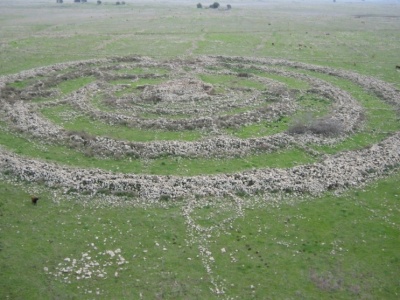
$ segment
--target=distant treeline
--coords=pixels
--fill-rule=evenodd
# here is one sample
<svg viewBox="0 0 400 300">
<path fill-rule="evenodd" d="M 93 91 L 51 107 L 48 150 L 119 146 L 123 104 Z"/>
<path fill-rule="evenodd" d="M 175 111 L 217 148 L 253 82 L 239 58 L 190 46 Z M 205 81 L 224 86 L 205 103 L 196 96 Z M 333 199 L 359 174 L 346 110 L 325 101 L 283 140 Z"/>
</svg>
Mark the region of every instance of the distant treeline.
<svg viewBox="0 0 400 300">
<path fill-rule="evenodd" d="M 197 4 L 197 8 L 201 9 L 204 8 L 210 8 L 215 9 L 222 8 L 218 2 L 214 2 L 214 3 L 207 6 L 203 6 L 203 4 L 199 3 Z M 229 10 L 233 7 L 229 4 L 227 4 L 226 9 Z"/>
</svg>

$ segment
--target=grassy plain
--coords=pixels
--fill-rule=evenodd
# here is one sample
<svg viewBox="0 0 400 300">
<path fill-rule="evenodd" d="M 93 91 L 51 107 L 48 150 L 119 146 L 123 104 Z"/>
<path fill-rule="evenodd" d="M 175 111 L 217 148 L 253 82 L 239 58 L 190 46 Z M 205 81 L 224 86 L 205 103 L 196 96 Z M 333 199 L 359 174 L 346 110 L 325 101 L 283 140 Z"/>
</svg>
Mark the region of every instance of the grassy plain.
<svg viewBox="0 0 400 300">
<path fill-rule="evenodd" d="M 398 299 L 400 292 L 399 272 L 400 268 L 400 202 L 400 174 L 397 170 L 391 176 L 339 195 L 328 193 L 318 197 L 295 197 L 277 194 L 267 200 L 243 195 L 244 208 L 241 212 L 231 199 L 210 199 L 186 215 L 185 210 L 190 199 L 149 204 L 132 202 L 130 197 L 110 198 L 106 193 L 95 196 L 68 194 L 28 182 L 0 180 L 0 299 Z M 118 6 L 106 1 L 98 6 L 93 1 L 80 5 L 67 0 L 61 5 L 51 1 L 16 1 L 0 2 L 0 74 L 4 75 L 56 63 L 121 55 L 143 55 L 161 59 L 195 57 L 199 55 L 225 55 L 281 58 L 351 70 L 382 79 L 400 88 L 400 73 L 396 69 L 400 47 L 400 5 L 359 2 L 343 3 L 268 1 L 247 4 L 243 1 L 231 1 L 232 11 L 198 9 L 189 1 L 173 1 L 160 4 L 155 1 L 133 2 Z M 308 163 L 314 159 L 297 149 L 268 155 L 256 155 L 241 159 L 211 160 L 164 158 L 149 162 L 137 161 L 100 160 L 59 145 L 46 145 L 9 133 L 0 121 L 0 144 L 19 154 L 84 167 L 94 167 L 123 172 L 175 175 L 189 175 L 234 172 L 255 167 L 287 167 L 300 163 Z M 367 110 L 367 123 L 363 130 L 333 148 L 315 147 L 322 154 L 364 147 L 399 129 L 399 118 L 390 107 L 353 84 L 330 76 L 323 76 L 327 80 L 351 93 Z M 131 140 L 180 139 L 198 139 L 196 132 L 143 132 L 110 126 L 82 118 L 66 123 L 59 116 L 70 108 L 54 107 L 43 112 L 52 121 L 74 130 L 87 129 L 93 133 Z M 275 133 L 286 129 L 290 118 L 278 122 L 242 127 L 226 133 L 244 138 Z M 58 88 L 65 94 L 92 80 L 86 78 L 61 84 Z M 318 109 L 317 113 L 326 113 L 326 103 L 305 98 L 302 104 Z M 270 75 L 274 79 L 300 89 L 306 88 L 305 83 Z M 188 217 L 207 230 L 198 232 L 188 225 Z M 29 202 L 32 194 L 41 195 L 36 207 Z M 86 278 L 79 273 L 87 265 L 91 275 Z M 210 80 L 229 82 L 230 77 L 210 78 Z M 75 258 L 73 272 L 62 272 L 62 268 L 71 267 Z M 222 225 L 228 217 L 234 220 L 227 226 Z"/>
</svg>

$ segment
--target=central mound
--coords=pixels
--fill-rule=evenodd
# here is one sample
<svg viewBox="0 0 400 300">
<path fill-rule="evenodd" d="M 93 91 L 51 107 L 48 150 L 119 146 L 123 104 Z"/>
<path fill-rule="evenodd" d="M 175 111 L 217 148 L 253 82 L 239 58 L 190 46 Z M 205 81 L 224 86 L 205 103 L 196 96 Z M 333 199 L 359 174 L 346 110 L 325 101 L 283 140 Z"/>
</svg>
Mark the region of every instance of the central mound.
<svg viewBox="0 0 400 300">
<path fill-rule="evenodd" d="M 213 95 L 214 90 L 212 85 L 203 82 L 195 78 L 185 78 L 181 79 L 171 80 L 161 84 L 144 86 L 143 91 L 139 97 L 146 102 L 151 102 L 155 103 L 162 102 L 169 102 L 173 104 L 178 103 L 185 102 L 183 103 L 189 102 L 190 104 L 194 104 L 199 101 L 209 100 L 212 94 Z"/>
</svg>

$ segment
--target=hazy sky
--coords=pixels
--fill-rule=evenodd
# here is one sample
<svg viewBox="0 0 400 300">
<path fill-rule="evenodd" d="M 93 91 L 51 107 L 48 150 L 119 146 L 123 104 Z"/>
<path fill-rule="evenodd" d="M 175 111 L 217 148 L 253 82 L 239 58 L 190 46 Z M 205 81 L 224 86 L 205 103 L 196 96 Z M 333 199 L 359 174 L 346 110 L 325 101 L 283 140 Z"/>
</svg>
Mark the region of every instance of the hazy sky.
<svg viewBox="0 0 400 300">
<path fill-rule="evenodd" d="M 260 4 L 265 3 L 280 3 L 278 2 L 286 3 L 291 2 L 296 3 L 310 3 L 314 2 L 321 3 L 332 3 L 334 0 L 125 0 L 126 3 L 143 3 L 147 2 L 156 3 L 181 3 L 194 4 L 201 3 L 205 5 L 211 4 L 216 1 L 222 5 L 229 4 L 236 4 L 240 5 L 248 3 L 256 3 Z M 400 4 L 400 0 L 336 0 L 336 3 L 371 3 L 394 4 Z M 19 4 L 28 3 L 33 4 L 48 3 L 52 3 L 57 1 L 55 0 L 0 0 L 0 4 L 10 3 Z M 112 3 L 117 0 L 103 0 L 104 3 Z M 73 3 L 75 0 L 64 0 L 64 3 Z M 90 3 L 96 3 L 98 0 L 86 0 Z M 400 11 L 397 12 L 400 14 Z"/>
</svg>

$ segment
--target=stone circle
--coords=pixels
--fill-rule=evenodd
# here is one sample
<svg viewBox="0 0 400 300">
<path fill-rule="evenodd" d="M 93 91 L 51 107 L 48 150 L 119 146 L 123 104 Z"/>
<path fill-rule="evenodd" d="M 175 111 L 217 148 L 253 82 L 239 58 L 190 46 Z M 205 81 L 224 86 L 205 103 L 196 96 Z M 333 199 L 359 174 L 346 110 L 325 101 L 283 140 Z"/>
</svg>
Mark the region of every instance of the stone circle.
<svg viewBox="0 0 400 300">
<path fill-rule="evenodd" d="M 375 78 L 348 71 L 278 59 L 216 56 L 159 61 L 146 57 L 129 56 L 57 64 L 0 77 L 0 115 L 6 130 L 22 134 L 39 143 L 62 144 L 78 151 L 90 148 L 96 156 L 144 159 L 153 159 L 166 156 L 202 158 L 244 157 L 251 154 L 277 151 L 293 147 L 299 147 L 313 153 L 308 144 L 331 145 L 343 140 L 362 128 L 364 120 L 364 108 L 350 94 L 313 74 L 324 74 L 351 81 L 392 106 L 394 110 L 400 111 L 400 92 L 391 85 Z M 233 174 L 193 176 L 167 176 L 140 174 L 121 174 L 108 171 L 67 166 L 21 156 L 0 147 L 0 168 L 5 175 L 25 180 L 40 182 L 69 191 L 96 193 L 105 189 L 133 194 L 144 200 L 155 201 L 195 195 L 204 196 L 223 196 L 234 193 L 251 195 L 282 192 L 319 194 L 328 190 L 337 190 L 360 185 L 385 174 L 400 165 L 400 133 L 396 132 L 380 142 L 360 150 L 346 151 L 333 155 L 326 155 L 316 163 L 283 169 L 275 168 L 254 169 Z M 68 130 L 42 116 L 41 108 L 68 105 L 88 117 L 109 124 L 145 130 L 176 131 L 202 131 L 202 138 L 194 141 L 175 140 L 142 142 L 119 140 L 105 136 L 85 134 Z M 305 95 L 315 95 L 330 102 L 329 113 L 312 124 L 304 125 L 297 131 L 283 131 L 275 134 L 244 139 L 227 134 L 227 130 L 264 122 L 275 122 L 283 118 L 292 118 L 300 109 L 297 99 Z M 72 91 L 62 92 L 60 84 L 90 77 L 90 82 Z M 298 90 L 276 79 L 277 77 L 303 82 L 306 87 Z M 66 113 L 66 118 L 74 117 Z"/>
</svg>

